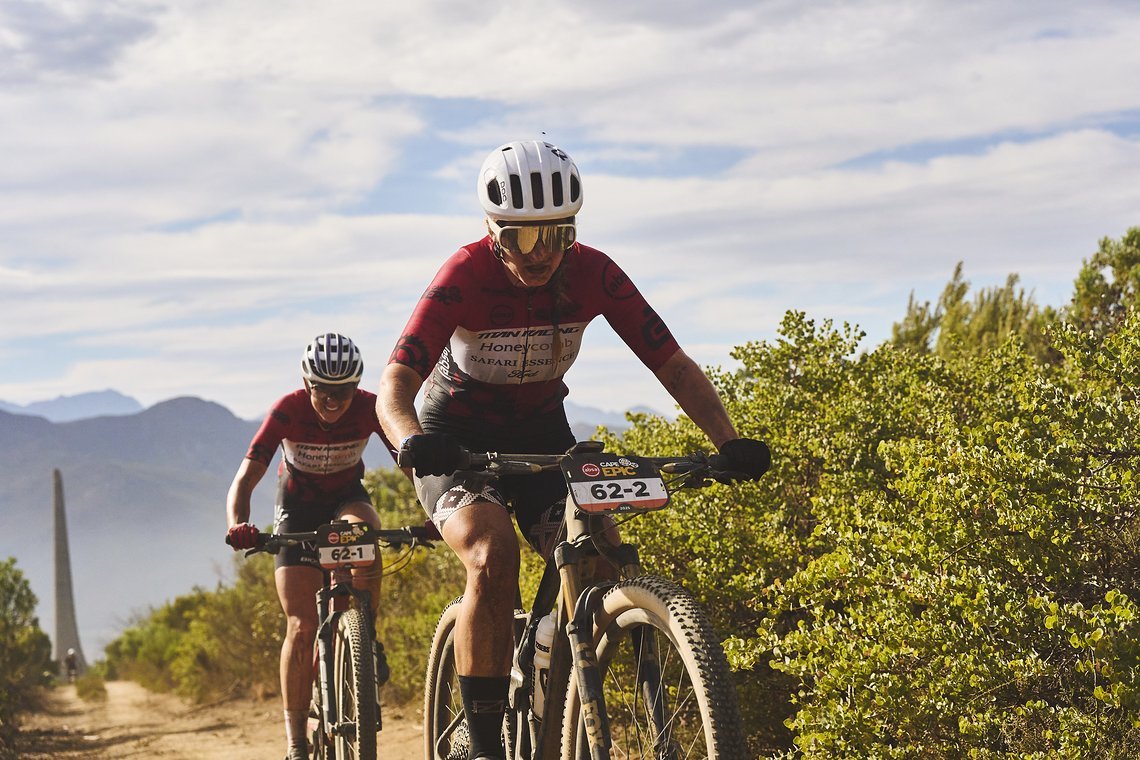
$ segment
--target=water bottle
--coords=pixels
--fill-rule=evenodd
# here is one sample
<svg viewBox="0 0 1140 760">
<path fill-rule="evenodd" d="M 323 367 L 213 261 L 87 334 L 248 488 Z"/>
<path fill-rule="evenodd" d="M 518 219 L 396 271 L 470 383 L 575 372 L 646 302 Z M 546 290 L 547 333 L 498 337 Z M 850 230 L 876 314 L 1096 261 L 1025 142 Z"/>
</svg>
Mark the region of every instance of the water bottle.
<svg viewBox="0 0 1140 760">
<path fill-rule="evenodd" d="M 532 704 L 533 713 L 537 719 L 541 720 L 543 713 L 551 656 L 551 649 L 555 633 L 556 625 L 553 613 L 548 613 L 540 621 L 537 627 L 533 662 L 534 680 L 534 690 Z"/>
</svg>

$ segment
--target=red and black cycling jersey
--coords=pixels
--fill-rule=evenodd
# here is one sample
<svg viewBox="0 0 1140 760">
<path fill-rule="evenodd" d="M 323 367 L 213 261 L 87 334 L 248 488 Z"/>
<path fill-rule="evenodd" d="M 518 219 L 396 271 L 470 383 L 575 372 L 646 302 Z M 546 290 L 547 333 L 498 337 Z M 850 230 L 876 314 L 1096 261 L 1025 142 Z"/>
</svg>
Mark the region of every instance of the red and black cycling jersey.
<svg viewBox="0 0 1140 760">
<path fill-rule="evenodd" d="M 424 408 L 428 417 L 464 418 L 499 425 L 559 410 L 568 391 L 562 378 L 577 358 L 586 326 L 600 314 L 650 370 L 656 371 L 679 349 L 675 339 L 626 274 L 605 253 L 576 242 L 549 283 L 534 289 L 516 285 L 495 255 L 490 235 L 458 250 L 444 264 L 419 301 L 389 360 L 413 368 L 427 383 Z"/>
<path fill-rule="evenodd" d="M 313 407 L 308 390 L 300 389 L 281 398 L 273 405 L 251 443 L 246 457 L 268 466 L 278 447 L 283 451 L 278 473 L 287 482 L 285 486 L 287 492 L 303 492 L 310 498 L 326 496 L 332 499 L 359 482 L 365 471 L 362 455 L 372 434 L 378 434 L 391 454 L 394 450 L 382 431 L 376 413 L 376 394 L 357 389 L 350 406 L 341 418 L 329 427 L 321 421 Z"/>
</svg>

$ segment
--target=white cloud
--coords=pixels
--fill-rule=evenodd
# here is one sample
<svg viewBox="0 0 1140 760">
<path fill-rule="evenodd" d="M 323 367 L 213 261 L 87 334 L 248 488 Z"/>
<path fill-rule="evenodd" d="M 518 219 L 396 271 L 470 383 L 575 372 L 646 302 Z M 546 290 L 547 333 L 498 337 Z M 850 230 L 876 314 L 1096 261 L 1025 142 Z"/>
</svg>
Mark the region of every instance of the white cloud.
<svg viewBox="0 0 1140 760">
<path fill-rule="evenodd" d="M 786 308 L 861 324 L 879 341 L 903 311 L 909 291 L 934 299 L 959 259 L 977 286 L 1002 282 L 1010 271 L 1051 303 L 1066 297 L 1080 263 L 1102 235 L 1118 236 L 1137 222 L 1140 94 L 1132 80 L 1140 65 L 1140 12 L 1129 3 L 817 3 L 673 2 L 504 2 L 474 10 L 455 0 L 400 5 L 208 0 L 175 3 L 88 1 L 7 4 L 0 11 L 0 155 L 0 321 L 20 328 L 0 338 L 7 356 L 23 356 L 28 335 L 55 349 L 52 362 L 18 362 L 0 384 L 0 398 L 18 402 L 112 386 L 148 402 L 188 392 L 223 402 L 246 417 L 260 413 L 275 388 L 292 387 L 294 356 L 312 332 L 335 323 L 365 345 L 370 371 L 379 368 L 414 302 L 446 255 L 480 234 L 472 180 L 483 154 L 502 141 L 543 132 L 576 156 L 586 176 L 581 239 L 608 251 L 628 270 L 699 362 L 722 363 L 730 345 L 771 335 Z M 589 349 L 569 377 L 574 400 L 607 408 L 656 393 L 651 377 L 613 336 Z M 216 347 L 224 343 L 257 359 L 248 368 L 230 370 Z M 81 29 L 79 47 L 60 44 Z"/>
</svg>

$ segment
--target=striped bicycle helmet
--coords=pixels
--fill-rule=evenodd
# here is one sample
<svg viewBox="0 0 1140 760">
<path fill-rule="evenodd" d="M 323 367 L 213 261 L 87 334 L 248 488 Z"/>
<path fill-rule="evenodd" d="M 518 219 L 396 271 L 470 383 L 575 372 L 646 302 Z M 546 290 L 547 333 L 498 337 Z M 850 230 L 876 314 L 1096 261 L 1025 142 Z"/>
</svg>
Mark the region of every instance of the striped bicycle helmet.
<svg viewBox="0 0 1140 760">
<path fill-rule="evenodd" d="M 317 336 L 306 348 L 301 363 L 303 377 L 310 382 L 316 382 L 328 384 L 346 384 L 359 382 L 363 372 L 363 365 L 361 353 L 351 339 L 336 333 L 328 333 Z"/>
</svg>

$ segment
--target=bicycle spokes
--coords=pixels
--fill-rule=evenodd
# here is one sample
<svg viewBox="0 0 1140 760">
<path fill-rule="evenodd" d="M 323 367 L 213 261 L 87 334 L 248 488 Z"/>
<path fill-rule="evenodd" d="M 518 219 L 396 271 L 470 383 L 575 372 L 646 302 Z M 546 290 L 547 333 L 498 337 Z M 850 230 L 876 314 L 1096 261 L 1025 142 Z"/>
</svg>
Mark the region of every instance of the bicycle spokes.
<svg viewBox="0 0 1140 760">
<path fill-rule="evenodd" d="M 680 654 L 666 635 L 653 627 L 640 625 L 629 629 L 626 637 L 611 648 L 608 659 L 603 662 L 606 702 L 612 737 L 612 757 L 618 759 L 686 760 L 690 758 L 706 758 L 710 756 L 706 744 L 705 727 L 697 697 L 697 689 Z"/>
</svg>

